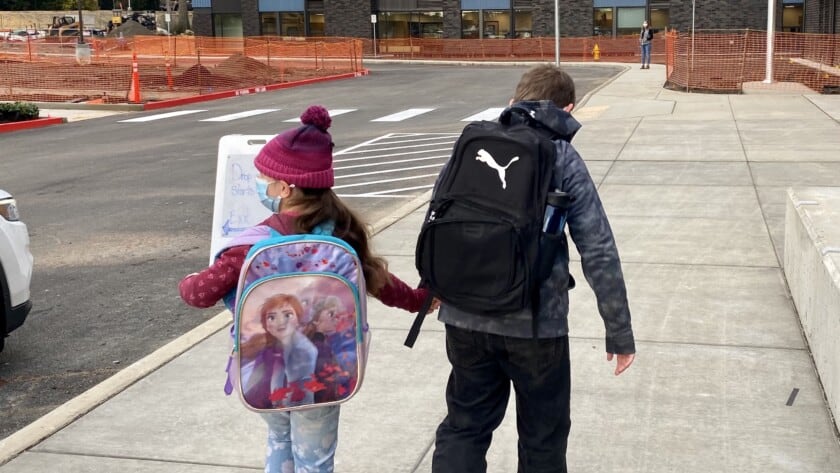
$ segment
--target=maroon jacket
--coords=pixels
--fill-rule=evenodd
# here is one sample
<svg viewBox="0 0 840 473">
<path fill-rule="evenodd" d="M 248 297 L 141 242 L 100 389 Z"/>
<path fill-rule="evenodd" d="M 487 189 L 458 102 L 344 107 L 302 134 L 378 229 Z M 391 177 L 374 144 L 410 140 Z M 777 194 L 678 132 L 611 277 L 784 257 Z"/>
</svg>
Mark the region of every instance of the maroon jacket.
<svg viewBox="0 0 840 473">
<path fill-rule="evenodd" d="M 179 284 L 180 297 L 188 304 L 195 307 L 204 308 L 212 307 L 226 294 L 236 287 L 240 273 L 250 246 L 244 245 L 229 248 L 220 255 L 211 266 L 198 273 L 187 275 Z M 414 289 L 394 275 L 389 273 L 389 283 L 380 290 L 377 298 L 387 306 L 400 308 L 410 312 L 415 312 L 419 311 L 428 293 L 426 289 L 420 288 Z M 275 214 L 260 224 L 269 226 L 282 234 L 287 235 L 294 233 L 294 216 L 289 214 Z"/>
</svg>

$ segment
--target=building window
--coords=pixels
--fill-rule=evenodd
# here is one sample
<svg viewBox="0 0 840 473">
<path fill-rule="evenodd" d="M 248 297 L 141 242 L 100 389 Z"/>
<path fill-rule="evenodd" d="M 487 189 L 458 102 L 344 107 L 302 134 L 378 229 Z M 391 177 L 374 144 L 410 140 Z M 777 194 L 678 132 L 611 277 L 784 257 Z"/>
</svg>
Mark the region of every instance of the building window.
<svg viewBox="0 0 840 473">
<path fill-rule="evenodd" d="M 243 37 L 242 14 L 213 14 L 214 30 L 214 36 L 221 37 Z"/>
<path fill-rule="evenodd" d="M 503 38 L 512 36 L 511 27 L 511 15 L 509 10 L 483 10 L 481 11 L 462 11 L 462 38 L 473 39 L 481 38 L 490 39 Z"/>
<path fill-rule="evenodd" d="M 669 15 L 669 9 L 666 5 L 665 7 L 652 5 L 650 8 L 650 27 L 657 31 L 666 31 L 670 24 Z"/>
<path fill-rule="evenodd" d="M 614 16 L 613 8 L 594 8 L 594 27 L 593 36 L 606 36 L 611 37 L 613 34 L 613 14 Z"/>
<path fill-rule="evenodd" d="M 260 21 L 261 35 L 267 36 L 271 36 L 278 35 L 279 28 L 278 27 L 278 13 L 274 12 L 269 13 L 260 13 Z"/>
<path fill-rule="evenodd" d="M 282 12 L 280 15 L 281 36 L 303 36 L 307 33 L 305 31 L 304 12 Z"/>
<path fill-rule="evenodd" d="M 642 23 L 646 20 L 645 7 L 627 7 L 625 8 L 617 8 L 617 22 L 616 35 L 630 35 L 637 34 L 641 31 Z"/>
<path fill-rule="evenodd" d="M 803 3 L 789 3 L 785 1 L 782 11 L 782 31 L 787 32 L 803 32 Z"/>
<path fill-rule="evenodd" d="M 511 18 L 509 9 L 500 11 L 496 10 L 483 10 L 483 26 L 482 30 L 484 34 L 483 37 L 490 39 L 507 38 L 512 37 L 511 28 Z"/>
<path fill-rule="evenodd" d="M 322 37 L 325 35 L 325 18 L 324 13 L 309 13 L 309 36 Z"/>
<path fill-rule="evenodd" d="M 408 37 L 423 38 L 441 38 L 443 34 L 443 11 L 437 12 L 380 12 L 377 19 L 379 28 L 379 38 L 404 38 Z"/>
<path fill-rule="evenodd" d="M 479 26 L 479 11 L 462 11 L 461 15 L 462 17 L 462 33 L 461 37 L 465 39 L 476 39 L 480 37 Z"/>
<path fill-rule="evenodd" d="M 261 35 L 292 36 L 305 36 L 304 12 L 270 12 L 260 14 L 261 30 Z"/>
<path fill-rule="evenodd" d="M 533 31 L 533 11 L 516 10 L 515 13 L 515 38 L 528 38 L 532 37 Z"/>
</svg>

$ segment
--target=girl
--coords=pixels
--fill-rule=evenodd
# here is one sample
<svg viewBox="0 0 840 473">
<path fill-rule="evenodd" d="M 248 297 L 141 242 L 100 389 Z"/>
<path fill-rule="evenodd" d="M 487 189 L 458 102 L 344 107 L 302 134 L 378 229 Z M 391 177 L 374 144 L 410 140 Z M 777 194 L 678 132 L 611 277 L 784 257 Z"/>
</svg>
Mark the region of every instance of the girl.
<svg viewBox="0 0 840 473">
<path fill-rule="evenodd" d="M 256 192 L 262 203 L 274 213 L 262 223 L 285 235 L 307 233 L 320 224 L 333 225 L 333 235 L 344 240 L 354 248 L 360 258 L 368 292 L 388 306 L 397 307 L 413 312 L 419 310 L 427 294 L 424 288 L 413 289 L 388 271 L 386 261 L 372 253 L 369 244 L 370 236 L 365 225 L 331 190 L 334 183 L 332 160 L 333 141 L 327 130 L 332 122 L 327 110 L 319 106 L 311 106 L 302 114 L 300 127 L 284 132 L 267 143 L 256 156 L 254 163 L 260 174 L 256 181 Z M 266 472 L 328 473 L 334 471 L 334 455 L 337 443 L 339 406 L 330 406 L 282 413 L 260 414 L 269 426 Z M 198 307 L 211 307 L 236 286 L 241 267 L 250 246 L 234 246 L 223 252 L 210 268 L 184 277 L 179 286 L 181 297 L 188 304 Z"/>
</svg>

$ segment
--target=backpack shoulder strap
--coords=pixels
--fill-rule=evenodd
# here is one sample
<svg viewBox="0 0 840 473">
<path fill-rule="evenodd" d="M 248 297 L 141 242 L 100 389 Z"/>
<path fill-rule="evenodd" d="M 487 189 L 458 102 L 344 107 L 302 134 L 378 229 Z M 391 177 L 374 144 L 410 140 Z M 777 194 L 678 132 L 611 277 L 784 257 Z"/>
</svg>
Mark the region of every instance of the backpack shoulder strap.
<svg viewBox="0 0 840 473">
<path fill-rule="evenodd" d="M 216 254 L 215 257 L 217 258 L 226 250 L 233 247 L 247 245 L 251 246 L 260 241 L 270 236 L 279 235 L 277 231 L 267 225 L 255 225 L 257 226 L 250 227 L 243 231 L 235 237 L 225 243 Z"/>
</svg>

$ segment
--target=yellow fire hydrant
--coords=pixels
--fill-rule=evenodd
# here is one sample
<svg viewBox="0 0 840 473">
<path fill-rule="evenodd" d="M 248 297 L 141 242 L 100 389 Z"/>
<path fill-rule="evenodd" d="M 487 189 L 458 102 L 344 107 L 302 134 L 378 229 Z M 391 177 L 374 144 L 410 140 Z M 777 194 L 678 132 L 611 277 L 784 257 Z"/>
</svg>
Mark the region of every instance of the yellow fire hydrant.
<svg viewBox="0 0 840 473">
<path fill-rule="evenodd" d="M 596 43 L 592 51 L 594 61 L 598 61 L 600 58 L 600 50 L 598 44 Z"/>
</svg>

